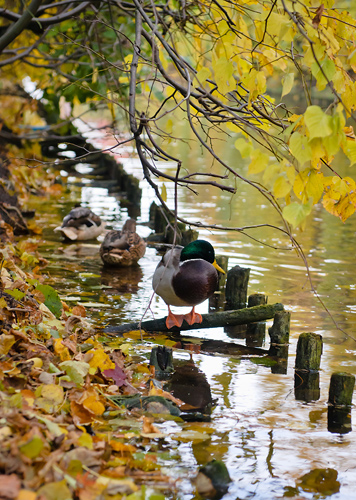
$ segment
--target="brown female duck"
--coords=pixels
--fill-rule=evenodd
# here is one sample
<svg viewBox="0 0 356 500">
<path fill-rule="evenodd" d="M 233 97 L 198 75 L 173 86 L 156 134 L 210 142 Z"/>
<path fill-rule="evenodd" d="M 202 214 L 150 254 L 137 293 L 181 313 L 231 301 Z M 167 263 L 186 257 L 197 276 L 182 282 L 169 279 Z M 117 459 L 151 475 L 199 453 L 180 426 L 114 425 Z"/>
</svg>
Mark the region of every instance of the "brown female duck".
<svg viewBox="0 0 356 500">
<path fill-rule="evenodd" d="M 138 260 L 144 256 L 146 249 L 146 243 L 136 232 L 136 223 L 134 219 L 128 219 L 121 230 L 113 230 L 108 232 L 100 248 L 100 255 L 103 262 L 108 265 L 125 267 L 137 264 Z"/>
</svg>

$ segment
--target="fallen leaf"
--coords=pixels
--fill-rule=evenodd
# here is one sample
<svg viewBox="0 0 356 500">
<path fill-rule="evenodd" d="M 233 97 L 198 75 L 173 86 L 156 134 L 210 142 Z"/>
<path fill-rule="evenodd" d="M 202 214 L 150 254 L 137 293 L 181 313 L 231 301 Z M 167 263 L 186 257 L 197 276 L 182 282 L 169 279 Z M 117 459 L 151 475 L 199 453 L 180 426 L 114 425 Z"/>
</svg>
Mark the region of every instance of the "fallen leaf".
<svg viewBox="0 0 356 500">
<path fill-rule="evenodd" d="M 83 401 L 83 407 L 95 415 L 99 416 L 103 414 L 105 410 L 105 407 L 94 394 Z"/>
<path fill-rule="evenodd" d="M 89 373 L 93 375 L 97 372 L 97 369 L 100 369 L 102 371 L 110 369 L 115 369 L 115 364 L 111 361 L 109 357 L 102 348 L 99 348 L 94 350 L 88 351 L 87 355 L 88 354 L 93 354 L 93 355 L 89 362 L 90 368 Z"/>
<path fill-rule="evenodd" d="M 0 494 L 0 500 L 11 500 L 17 497 L 20 490 L 21 484 L 19 478 L 14 474 L 9 475 L 0 475 L 0 483 L 1 487 Z"/>
<path fill-rule="evenodd" d="M 87 362 L 79 361 L 68 360 L 63 362 L 58 365 L 68 375 L 72 382 L 79 384 L 84 384 L 84 377 L 88 374 L 90 366 Z"/>
<path fill-rule="evenodd" d="M 103 370 L 103 375 L 107 378 L 112 378 L 118 387 L 120 387 L 126 383 L 127 377 L 124 371 L 116 364 L 114 369 Z"/>
<path fill-rule="evenodd" d="M 13 335 L 1 334 L 0 337 L 0 355 L 7 355 L 13 345 L 16 341 L 15 337 Z"/>
<path fill-rule="evenodd" d="M 51 482 L 43 486 L 38 490 L 37 494 L 39 498 L 44 498 L 47 500 L 68 500 L 72 498 L 72 494 L 67 486 L 65 478 L 61 481 L 55 482 Z"/>
</svg>

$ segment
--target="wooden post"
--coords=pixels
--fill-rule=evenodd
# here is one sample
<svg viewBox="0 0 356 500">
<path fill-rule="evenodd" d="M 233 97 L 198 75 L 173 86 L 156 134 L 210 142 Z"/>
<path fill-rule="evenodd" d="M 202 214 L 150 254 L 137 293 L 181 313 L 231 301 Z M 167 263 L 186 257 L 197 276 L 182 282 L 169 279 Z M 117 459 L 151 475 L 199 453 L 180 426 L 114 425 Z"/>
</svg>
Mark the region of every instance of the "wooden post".
<svg viewBox="0 0 356 500">
<path fill-rule="evenodd" d="M 261 347 L 263 344 L 265 338 L 266 322 L 258 322 L 256 323 L 251 323 L 247 324 L 246 331 L 246 345 L 248 346 Z M 263 305 L 267 304 L 268 298 L 266 295 L 260 293 L 256 293 L 248 296 L 248 307 L 251 307 L 259 305 Z"/>
<path fill-rule="evenodd" d="M 328 414 L 327 425 L 328 431 L 332 433 L 345 434 L 352 430 L 352 424 L 350 407 L 345 406 L 343 407 L 337 407 L 329 404 L 328 409 Z"/>
<path fill-rule="evenodd" d="M 338 406 L 351 406 L 352 402 L 352 398 L 355 382 L 355 377 L 353 374 L 341 372 L 334 372 L 331 377 L 329 389 L 329 399 L 328 401 L 329 405 Z"/>
<path fill-rule="evenodd" d="M 295 366 L 295 370 L 317 371 L 320 369 L 320 365 L 322 350 L 322 336 L 311 332 L 305 332 L 300 335 L 298 340 Z"/>
<path fill-rule="evenodd" d="M 228 310 L 245 308 L 247 300 L 247 292 L 250 269 L 248 268 L 243 268 L 239 266 L 235 266 L 227 272 L 226 286 L 226 305 L 225 309 Z"/>
<path fill-rule="evenodd" d="M 280 345 L 272 344 L 269 349 L 268 354 L 275 359 L 276 362 L 277 363 L 271 366 L 271 373 L 276 374 L 287 374 L 288 364 L 288 357 L 289 345 L 287 344 Z"/>
<path fill-rule="evenodd" d="M 294 387 L 295 399 L 307 402 L 315 401 L 319 400 L 320 396 L 320 392 L 319 379 L 320 379 L 319 372 L 317 371 L 310 372 L 296 371 L 294 377 Z"/>
<path fill-rule="evenodd" d="M 275 357 L 277 364 L 272 366 L 271 369 L 272 373 L 285 374 L 287 373 L 288 361 L 288 354 L 289 348 L 288 344 L 289 340 L 290 324 L 290 312 L 282 310 L 275 314 L 273 325 L 269 328 L 268 332 L 270 336 L 270 342 L 269 355 Z"/>
<path fill-rule="evenodd" d="M 168 348 L 165 346 L 156 346 L 152 348 L 150 359 L 150 370 L 152 375 L 158 380 L 164 380 L 169 378 L 174 370 L 173 363 L 173 359 L 172 348 Z"/>
<path fill-rule="evenodd" d="M 278 313 L 276 313 L 272 327 L 269 328 L 268 332 L 269 332 L 271 344 L 289 344 L 290 324 L 290 319 L 291 313 L 287 311 L 281 311 Z"/>
<path fill-rule="evenodd" d="M 219 279 L 217 289 L 214 294 L 209 300 L 209 312 L 223 309 L 225 300 L 225 286 L 227 274 L 223 274 L 219 272 Z M 228 263 L 228 256 L 218 255 L 216 259 L 217 264 L 227 273 Z"/>
<path fill-rule="evenodd" d="M 328 431 L 333 433 L 346 434 L 352 430 L 351 413 L 352 398 L 355 382 L 355 377 L 353 374 L 341 372 L 336 372 L 331 375 L 329 390 L 328 409 Z"/>
</svg>

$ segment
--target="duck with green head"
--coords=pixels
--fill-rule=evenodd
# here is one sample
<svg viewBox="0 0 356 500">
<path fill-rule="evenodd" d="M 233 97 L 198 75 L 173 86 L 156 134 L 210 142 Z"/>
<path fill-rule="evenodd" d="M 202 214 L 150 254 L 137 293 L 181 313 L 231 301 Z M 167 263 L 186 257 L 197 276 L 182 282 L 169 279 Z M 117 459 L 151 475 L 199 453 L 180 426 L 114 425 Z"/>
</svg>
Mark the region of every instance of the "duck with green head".
<svg viewBox="0 0 356 500">
<path fill-rule="evenodd" d="M 202 316 L 195 312 L 195 306 L 203 302 L 207 299 L 212 296 L 217 287 L 218 281 L 218 271 L 225 273 L 223 269 L 216 263 L 214 249 L 210 243 L 204 240 L 195 240 L 183 248 L 179 247 L 174 247 L 165 254 L 155 270 L 152 283 L 154 291 L 163 298 L 168 307 L 168 315 L 166 321 L 167 329 L 176 326 L 180 327 L 185 319 L 189 325 L 202 322 Z M 176 315 L 172 313 L 170 306 L 186 307 L 188 306 L 192 307 L 191 312 L 185 315 Z"/>
</svg>

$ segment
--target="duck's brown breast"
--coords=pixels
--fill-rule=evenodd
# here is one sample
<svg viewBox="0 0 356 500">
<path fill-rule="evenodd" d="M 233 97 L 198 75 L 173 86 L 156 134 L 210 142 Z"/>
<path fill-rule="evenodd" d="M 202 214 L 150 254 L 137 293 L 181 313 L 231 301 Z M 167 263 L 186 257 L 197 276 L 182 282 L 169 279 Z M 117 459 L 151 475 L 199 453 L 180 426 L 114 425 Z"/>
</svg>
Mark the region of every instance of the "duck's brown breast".
<svg viewBox="0 0 356 500">
<path fill-rule="evenodd" d="M 218 274 L 215 268 L 208 262 L 202 259 L 194 259 L 182 263 L 178 272 L 174 276 L 172 282 L 173 288 L 177 296 L 191 306 L 199 304 L 203 302 L 213 294 L 217 287 L 218 281 Z"/>
</svg>

